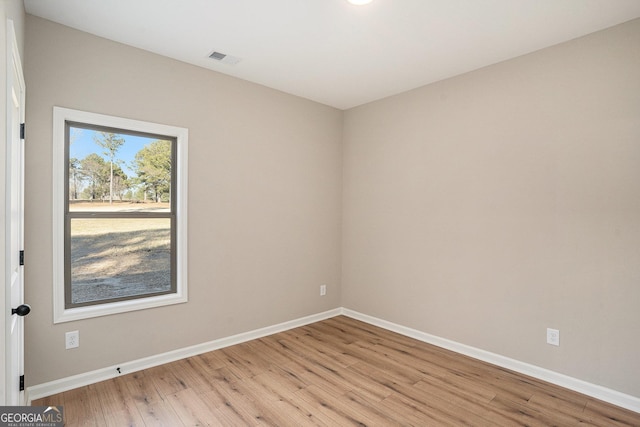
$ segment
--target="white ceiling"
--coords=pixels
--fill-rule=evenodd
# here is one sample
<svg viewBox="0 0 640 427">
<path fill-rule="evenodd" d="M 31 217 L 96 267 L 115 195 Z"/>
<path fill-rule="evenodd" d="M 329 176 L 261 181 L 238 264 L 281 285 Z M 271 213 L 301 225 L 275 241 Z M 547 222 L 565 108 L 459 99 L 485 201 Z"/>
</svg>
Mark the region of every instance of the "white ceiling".
<svg viewBox="0 0 640 427">
<path fill-rule="evenodd" d="M 640 17 L 640 0 L 375 0 L 366 6 L 353 6 L 342 0 L 24 0 L 28 13 L 106 38 L 343 109 L 352 107 L 521 55 Z M 214 50 L 242 59 L 235 66 L 207 58 Z"/>
</svg>

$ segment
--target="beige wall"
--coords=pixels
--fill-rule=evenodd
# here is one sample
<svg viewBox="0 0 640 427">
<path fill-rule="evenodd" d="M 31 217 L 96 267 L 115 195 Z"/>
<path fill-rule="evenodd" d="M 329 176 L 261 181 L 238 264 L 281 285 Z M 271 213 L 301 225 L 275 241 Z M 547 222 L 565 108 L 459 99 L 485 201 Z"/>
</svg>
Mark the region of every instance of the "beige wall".
<svg viewBox="0 0 640 427">
<path fill-rule="evenodd" d="M 342 112 L 266 88 L 118 44 L 29 16 L 27 20 L 26 58 L 28 139 L 27 148 L 26 252 L 34 261 L 26 270 L 27 300 L 35 307 L 27 322 L 27 382 L 36 384 L 210 340 L 342 306 L 640 397 L 640 340 L 640 285 L 640 144 L 640 20 L 361 107 Z M 53 326 L 51 306 L 51 118 L 53 105 L 182 126 L 190 129 L 189 197 L 190 303 Z M 64 331 L 80 329 L 81 347 L 72 351 L 64 351 Z M 561 329 L 561 347 L 545 345 L 546 327 Z M 318 298 L 318 285 L 329 284 L 329 296 Z"/>
<path fill-rule="evenodd" d="M 26 298 L 34 309 L 26 321 L 26 363 L 29 386 L 302 317 L 338 307 L 340 278 L 341 155 L 342 111 L 99 38 L 28 15 L 27 20 L 26 61 L 28 139 L 26 157 Z M 52 219 L 51 215 L 52 109 L 54 105 L 189 128 L 189 303 L 62 324 L 52 325 Z M 65 352 L 64 331 L 80 330 L 80 348 Z M 319 285 L 328 284 L 328 296 L 319 297 Z"/>
<path fill-rule="evenodd" d="M 344 118 L 343 303 L 344 307 L 640 397 L 640 92 L 640 19 L 566 43 L 347 111 Z M 560 329 L 561 347 L 546 345 L 546 327 Z"/>
</svg>

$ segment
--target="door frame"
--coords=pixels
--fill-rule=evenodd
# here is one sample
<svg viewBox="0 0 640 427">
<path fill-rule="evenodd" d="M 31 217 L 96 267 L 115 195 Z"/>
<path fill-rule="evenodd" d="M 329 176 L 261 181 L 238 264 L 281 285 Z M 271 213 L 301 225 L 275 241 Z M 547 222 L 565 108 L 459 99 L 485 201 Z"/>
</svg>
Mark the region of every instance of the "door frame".
<svg viewBox="0 0 640 427">
<path fill-rule="evenodd" d="M 6 131 L 4 139 L 5 147 L 0 158 L 5 165 L 5 174 L 0 180 L 2 186 L 0 206 L 2 210 L 2 224 L 4 228 L 4 234 L 1 242 L 2 248 L 0 252 L 2 258 L 0 270 L 2 276 L 4 290 L 0 292 L 0 308 L 4 310 L 0 318 L 0 385 L 0 405 L 6 405 L 12 391 L 8 388 L 16 383 L 7 379 L 16 374 L 12 369 L 9 356 L 13 350 L 10 332 L 13 314 L 11 315 L 12 304 L 9 286 L 10 278 L 11 255 L 8 251 L 9 236 L 11 231 L 11 205 L 10 201 L 11 193 L 11 184 L 9 162 L 12 161 L 9 140 L 13 135 L 11 125 L 13 119 L 11 107 L 13 103 L 11 89 L 15 83 L 20 89 L 20 113 L 19 122 L 24 124 L 25 110 L 25 84 L 22 66 L 16 39 L 14 23 L 11 19 L 6 19 L 6 51 L 5 114 L 6 120 L 5 125 Z M 18 367 L 22 375 L 24 368 L 24 337 L 24 319 L 17 320 L 23 323 L 20 328 L 22 335 L 19 339 L 19 358 Z M 24 192 L 24 146 L 20 145 L 21 174 L 19 186 L 23 188 L 19 191 Z M 25 405 L 25 391 L 18 391 L 18 405 Z M 24 209 L 24 195 L 20 199 L 22 213 Z M 21 248 L 23 244 L 22 231 L 19 238 Z M 18 81 L 14 83 L 14 70 L 16 71 Z"/>
</svg>

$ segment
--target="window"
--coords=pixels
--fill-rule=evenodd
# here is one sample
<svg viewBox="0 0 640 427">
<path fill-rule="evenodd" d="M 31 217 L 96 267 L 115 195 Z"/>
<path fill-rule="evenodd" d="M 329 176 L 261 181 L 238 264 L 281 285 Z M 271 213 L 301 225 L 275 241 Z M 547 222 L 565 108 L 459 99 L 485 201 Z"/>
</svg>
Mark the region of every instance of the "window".
<svg viewBox="0 0 640 427">
<path fill-rule="evenodd" d="M 184 302 L 187 300 L 186 262 L 186 199 L 187 129 L 54 107 L 54 323 Z"/>
</svg>

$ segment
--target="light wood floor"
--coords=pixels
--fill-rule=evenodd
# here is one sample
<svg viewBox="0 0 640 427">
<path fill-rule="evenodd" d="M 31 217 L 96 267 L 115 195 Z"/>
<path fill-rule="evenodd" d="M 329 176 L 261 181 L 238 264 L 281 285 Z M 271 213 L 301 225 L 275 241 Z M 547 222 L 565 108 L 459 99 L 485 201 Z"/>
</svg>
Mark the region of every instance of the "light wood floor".
<svg viewBox="0 0 640 427">
<path fill-rule="evenodd" d="M 70 391 L 35 401 L 32 405 L 64 405 L 66 426 L 154 426 L 209 425 L 238 426 L 265 425 L 290 426 L 341 426 L 345 425 L 372 426 L 409 425 L 422 426 L 461 425 L 484 426 L 570 426 L 579 424 L 601 426 L 640 425 L 640 415 L 547 383 L 481 362 L 345 317 L 340 316 L 310 325 Z"/>
</svg>

